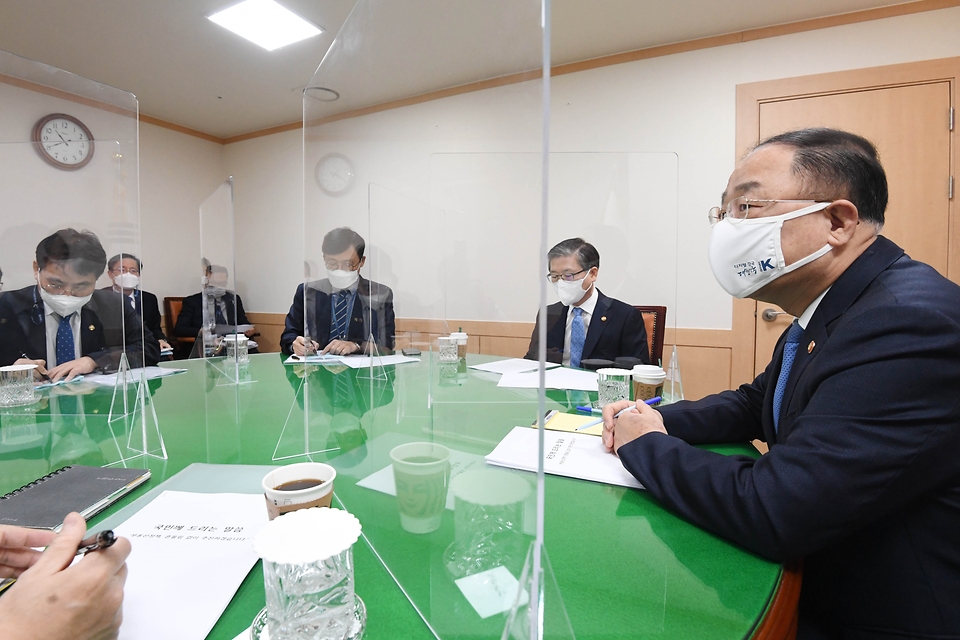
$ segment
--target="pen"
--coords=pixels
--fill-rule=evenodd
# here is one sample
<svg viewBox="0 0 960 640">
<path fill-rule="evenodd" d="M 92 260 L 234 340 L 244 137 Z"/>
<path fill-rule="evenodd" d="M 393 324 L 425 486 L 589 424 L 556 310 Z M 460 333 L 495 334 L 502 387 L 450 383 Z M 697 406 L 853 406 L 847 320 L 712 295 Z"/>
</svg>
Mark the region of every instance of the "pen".
<svg viewBox="0 0 960 640">
<path fill-rule="evenodd" d="M 111 530 L 103 530 L 81 541 L 78 548 L 76 555 L 86 554 L 86 553 L 109 547 L 116 541 L 116 534 Z"/>
<path fill-rule="evenodd" d="M 598 409 L 588 406 L 575 406 L 576 410 L 579 411 L 586 412 L 584 413 L 602 414 L 602 410 Z"/>
<path fill-rule="evenodd" d="M 576 429 L 577 432 L 599 424 L 603 422 L 602 418 L 590 422 Z M 648 405 L 648 406 L 656 404 L 662 400 L 662 397 L 657 396 L 644 401 L 644 404 Z M 616 414 L 613 418 L 618 418 L 625 413 L 635 408 L 634 406 L 629 406 Z"/>
<path fill-rule="evenodd" d="M 41 379 L 47 381 L 51 381 L 51 380 L 48 375 L 44 373 L 40 373 L 41 377 Z M 21 355 L 22 358 L 28 360 L 32 360 L 26 354 L 22 352 Z"/>
</svg>

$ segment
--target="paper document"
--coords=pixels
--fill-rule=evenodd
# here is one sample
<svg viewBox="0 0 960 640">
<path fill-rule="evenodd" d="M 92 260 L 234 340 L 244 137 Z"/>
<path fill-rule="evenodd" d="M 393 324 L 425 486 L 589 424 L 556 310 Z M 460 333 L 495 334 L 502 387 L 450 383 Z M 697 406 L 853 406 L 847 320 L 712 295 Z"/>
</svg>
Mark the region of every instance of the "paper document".
<svg viewBox="0 0 960 640">
<path fill-rule="evenodd" d="M 133 549 L 127 561 L 129 571 L 124 590 L 123 621 L 118 637 L 131 640 L 203 640 L 213 627 L 258 558 L 252 547 L 252 538 L 267 521 L 267 512 L 262 494 L 206 494 L 166 491 L 115 529 L 116 533 L 129 539 Z"/>
<path fill-rule="evenodd" d="M 342 363 L 354 369 L 367 368 L 373 366 L 382 366 L 406 363 L 419 362 L 419 358 L 409 357 L 397 354 L 399 355 L 390 355 L 377 357 L 361 356 L 349 356 L 342 358 Z"/>
<path fill-rule="evenodd" d="M 127 382 L 139 382 L 141 370 L 145 376 L 145 379 L 150 380 L 186 372 L 188 369 L 180 368 L 163 368 L 155 366 L 131 369 L 127 371 L 126 378 Z M 114 373 L 110 374 L 89 374 L 86 378 L 88 381 L 99 385 L 115 385 L 119 378 L 119 373 Z"/>
<path fill-rule="evenodd" d="M 81 381 L 86 377 L 84 375 L 80 374 L 69 380 L 62 378 L 56 382 L 48 381 L 38 383 L 40 384 L 35 384 L 35 390 L 40 390 Z M 90 375 L 93 377 L 94 373 Z"/>
<path fill-rule="evenodd" d="M 558 411 L 549 411 L 547 414 L 548 418 L 544 426 L 547 430 L 584 433 L 582 434 L 598 435 L 602 435 L 603 424 L 596 424 L 580 431 L 577 430 L 585 425 L 595 421 L 601 417 L 600 415 L 563 413 Z M 539 425 L 535 422 L 532 427 L 536 429 Z"/>
<path fill-rule="evenodd" d="M 604 449 L 601 438 L 585 434 L 544 430 L 544 473 L 593 481 L 601 483 L 643 489 L 642 485 L 623 467 L 618 457 Z M 535 472 L 538 468 L 538 431 L 527 427 L 515 427 L 485 459 L 489 464 Z"/>
<path fill-rule="evenodd" d="M 598 391 L 597 374 L 591 371 L 559 367 L 545 372 L 545 388 L 571 390 Z M 498 382 L 498 387 L 523 388 L 539 388 L 539 370 L 530 371 L 514 373 L 505 373 Z"/>
<path fill-rule="evenodd" d="M 539 361 L 515 358 L 474 365 L 469 365 L 468 368 L 500 374 L 517 373 L 527 371 L 537 371 L 539 367 Z M 561 366 L 557 363 L 547 362 L 545 365 L 546 369 L 550 369 Z"/>
<path fill-rule="evenodd" d="M 227 335 L 237 333 L 244 333 L 249 330 L 255 328 L 255 325 L 249 324 L 241 324 L 237 325 L 227 324 L 216 324 L 215 331 L 218 335 Z"/>
<path fill-rule="evenodd" d="M 284 362 L 284 364 L 299 364 L 303 363 L 310 364 L 335 363 L 342 362 L 344 356 L 334 355 L 330 354 L 306 356 L 299 356 L 294 354 L 288 357 Z"/>
</svg>

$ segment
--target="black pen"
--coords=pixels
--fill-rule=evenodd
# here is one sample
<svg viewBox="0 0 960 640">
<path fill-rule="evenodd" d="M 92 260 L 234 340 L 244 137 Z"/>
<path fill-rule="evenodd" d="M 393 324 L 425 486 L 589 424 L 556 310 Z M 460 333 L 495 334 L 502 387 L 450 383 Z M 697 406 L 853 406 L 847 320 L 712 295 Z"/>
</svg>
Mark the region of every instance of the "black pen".
<svg viewBox="0 0 960 640">
<path fill-rule="evenodd" d="M 50 382 L 51 380 L 48 375 L 44 373 L 40 373 L 41 377 L 42 380 Z M 25 353 L 21 353 L 21 358 L 28 360 L 32 360 Z"/>
<path fill-rule="evenodd" d="M 78 548 L 76 555 L 86 554 L 86 553 L 109 547 L 114 544 L 117 538 L 115 534 L 112 530 L 103 530 L 81 541 Z"/>
</svg>

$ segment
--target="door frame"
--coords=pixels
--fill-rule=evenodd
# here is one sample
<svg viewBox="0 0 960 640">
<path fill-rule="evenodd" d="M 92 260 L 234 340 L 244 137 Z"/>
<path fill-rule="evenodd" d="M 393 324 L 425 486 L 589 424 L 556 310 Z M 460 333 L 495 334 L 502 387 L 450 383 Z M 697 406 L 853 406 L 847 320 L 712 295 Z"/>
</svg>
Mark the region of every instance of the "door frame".
<svg viewBox="0 0 960 640">
<path fill-rule="evenodd" d="M 955 114 L 958 101 L 958 79 L 960 75 L 960 57 L 940 59 L 781 79 L 736 85 L 736 159 L 742 158 L 759 140 L 760 106 L 765 103 L 789 99 L 847 93 L 873 89 L 946 81 L 950 83 L 950 105 Z M 735 387 L 754 378 L 756 325 L 758 321 L 757 302 L 751 299 L 733 299 L 731 386 Z M 960 284 L 960 222 L 956 205 L 956 193 L 960 187 L 954 177 L 954 197 L 949 201 L 948 224 L 948 278 Z M 960 155 L 956 139 L 957 126 L 955 121 L 950 134 L 950 175 L 955 177 Z M 944 127 L 948 126 L 948 114 L 944 114 Z"/>
</svg>

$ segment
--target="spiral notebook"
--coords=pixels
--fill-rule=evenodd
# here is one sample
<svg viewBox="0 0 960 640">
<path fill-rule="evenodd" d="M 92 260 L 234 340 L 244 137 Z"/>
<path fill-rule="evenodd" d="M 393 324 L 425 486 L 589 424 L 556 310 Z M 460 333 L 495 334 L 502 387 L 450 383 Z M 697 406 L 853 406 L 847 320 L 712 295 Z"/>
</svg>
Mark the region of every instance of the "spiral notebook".
<svg viewBox="0 0 960 640">
<path fill-rule="evenodd" d="M 59 531 L 65 516 L 72 511 L 78 512 L 87 520 L 150 478 L 150 471 L 146 469 L 109 468 L 73 465 L 57 470 L 27 485 L 0 497 L 0 524 Z"/>
</svg>

